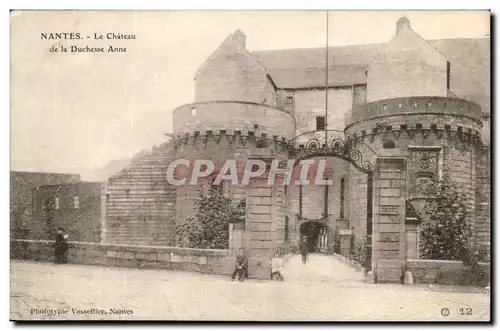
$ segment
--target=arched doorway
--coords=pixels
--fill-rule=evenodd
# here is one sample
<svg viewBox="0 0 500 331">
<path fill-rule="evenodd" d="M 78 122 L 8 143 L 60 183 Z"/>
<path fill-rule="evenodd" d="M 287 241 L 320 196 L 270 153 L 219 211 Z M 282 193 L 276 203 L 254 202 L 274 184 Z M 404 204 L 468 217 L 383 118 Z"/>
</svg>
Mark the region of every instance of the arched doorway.
<svg viewBox="0 0 500 331">
<path fill-rule="evenodd" d="M 327 248 L 327 237 L 328 229 L 327 225 L 321 222 L 313 221 L 307 221 L 302 223 L 300 227 L 300 236 L 302 237 L 306 236 L 309 244 L 309 252 L 321 252 Z"/>
<path fill-rule="evenodd" d="M 327 139 L 326 133 L 333 130 L 325 130 L 325 137 L 317 135 L 306 142 L 297 146 L 297 138 L 309 134 L 310 132 L 297 136 L 289 142 L 289 157 L 295 160 L 294 166 L 296 166 L 303 160 L 321 157 L 332 157 L 344 160 L 346 161 L 359 171 L 367 175 L 366 189 L 366 258 L 363 262 L 367 271 L 371 270 L 372 251 L 373 203 L 373 168 L 371 162 L 363 159 L 363 155 L 361 151 L 356 148 L 355 139 L 350 138 L 346 140 L 338 138 Z M 302 204 L 299 200 L 299 213 L 298 217 L 302 219 Z M 305 232 L 309 225 L 305 225 L 307 222 L 303 224 Z M 328 218 L 327 210 L 323 216 Z M 302 185 L 300 185 L 298 190 L 302 191 Z"/>
</svg>

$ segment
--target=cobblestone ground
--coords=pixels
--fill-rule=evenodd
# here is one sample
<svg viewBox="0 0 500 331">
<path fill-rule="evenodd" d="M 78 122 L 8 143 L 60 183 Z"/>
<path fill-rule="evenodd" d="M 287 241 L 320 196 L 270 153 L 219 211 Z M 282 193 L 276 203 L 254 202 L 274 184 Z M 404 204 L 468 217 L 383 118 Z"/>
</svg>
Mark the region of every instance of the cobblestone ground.
<svg viewBox="0 0 500 331">
<path fill-rule="evenodd" d="M 300 256 L 291 257 L 284 270 L 285 282 L 274 282 L 263 280 L 248 280 L 242 283 L 229 281 L 227 277 L 166 270 L 145 270 L 75 265 L 56 265 L 44 263 L 11 261 L 11 320 L 42 319 L 127 319 L 178 320 L 303 321 L 428 320 L 441 321 L 490 320 L 490 293 L 478 288 L 429 285 L 373 284 L 364 283 L 361 274 L 331 256 L 312 255 L 306 265 L 301 264 Z M 42 309 L 52 309 L 56 315 L 47 314 Z M 449 316 L 443 316 L 441 312 L 448 308 Z M 112 313 L 111 309 L 117 309 L 118 313 Z M 130 310 L 128 315 L 122 310 Z"/>
</svg>

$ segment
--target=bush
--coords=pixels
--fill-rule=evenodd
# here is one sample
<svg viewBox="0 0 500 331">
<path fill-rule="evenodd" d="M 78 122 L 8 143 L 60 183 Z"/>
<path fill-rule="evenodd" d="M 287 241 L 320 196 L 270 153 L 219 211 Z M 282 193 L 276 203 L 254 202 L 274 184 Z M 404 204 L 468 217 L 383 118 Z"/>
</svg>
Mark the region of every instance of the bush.
<svg viewBox="0 0 500 331">
<path fill-rule="evenodd" d="M 424 206 L 421 213 L 421 239 L 420 243 L 421 251 L 421 256 L 423 259 L 444 260 L 463 260 L 469 249 L 472 232 L 470 226 L 467 221 L 468 211 L 466 206 L 467 198 L 463 191 L 447 179 L 436 182 L 425 202 Z"/>
<path fill-rule="evenodd" d="M 466 191 L 450 181 L 447 177 L 442 180 L 435 182 L 435 184 L 426 200 L 420 216 L 421 220 L 421 256 L 423 259 L 442 260 L 456 260 L 461 261 L 466 266 L 466 270 L 462 272 L 460 279 L 460 283 L 464 285 L 478 285 L 487 282 L 487 274 L 481 268 L 478 263 L 489 261 L 489 254 L 487 248 L 483 246 L 474 246 L 472 239 L 472 231 L 470 226 L 467 221 L 469 213 L 467 206 L 467 196 L 462 192 Z"/>
<path fill-rule="evenodd" d="M 211 188 L 205 190 L 200 190 L 199 195 L 195 202 L 196 216 L 188 219 L 186 223 L 176 226 L 177 241 L 179 246 L 184 247 L 208 249 L 227 249 L 229 246 L 229 220 L 240 219 L 245 215 L 245 199 L 236 204 L 230 197 L 225 196 L 218 190 Z"/>
<path fill-rule="evenodd" d="M 488 274 L 481 269 L 478 264 L 468 265 L 466 269 L 461 272 L 460 279 L 459 281 L 460 285 L 484 285 L 482 286 L 488 285 L 489 281 Z"/>
<path fill-rule="evenodd" d="M 353 259 L 355 260 L 363 266 L 365 266 L 367 261 L 367 252 L 366 239 L 367 238 L 363 237 L 361 239 L 357 240 L 355 246 Z"/>
</svg>

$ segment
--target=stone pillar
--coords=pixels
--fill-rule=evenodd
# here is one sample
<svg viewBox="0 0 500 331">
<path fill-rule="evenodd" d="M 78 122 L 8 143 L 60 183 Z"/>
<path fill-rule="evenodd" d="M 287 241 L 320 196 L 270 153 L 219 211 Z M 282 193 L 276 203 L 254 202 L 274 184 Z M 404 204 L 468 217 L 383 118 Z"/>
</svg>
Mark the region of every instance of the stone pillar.
<svg viewBox="0 0 500 331">
<path fill-rule="evenodd" d="M 374 270 L 377 282 L 393 282 L 398 283 L 402 280 L 405 260 L 404 242 L 405 234 L 405 162 L 403 158 L 379 158 L 377 161 L 377 171 L 375 183 L 375 190 L 374 213 L 373 217 L 374 225 L 373 229 L 372 256 L 372 270 Z"/>
<path fill-rule="evenodd" d="M 284 234 L 285 214 L 284 205 L 285 201 L 284 196 L 284 187 L 280 185 L 268 185 L 267 180 L 268 176 L 267 172 L 260 177 L 250 179 L 249 186 L 247 192 L 247 210 L 245 230 L 243 241 L 248 252 L 249 258 L 249 273 L 250 277 L 262 279 L 268 279 L 270 276 L 270 267 L 269 262 L 272 256 L 275 252 L 284 242 Z M 263 159 L 269 166 L 272 161 L 272 157 L 260 157 L 249 157 L 252 159 Z"/>
</svg>

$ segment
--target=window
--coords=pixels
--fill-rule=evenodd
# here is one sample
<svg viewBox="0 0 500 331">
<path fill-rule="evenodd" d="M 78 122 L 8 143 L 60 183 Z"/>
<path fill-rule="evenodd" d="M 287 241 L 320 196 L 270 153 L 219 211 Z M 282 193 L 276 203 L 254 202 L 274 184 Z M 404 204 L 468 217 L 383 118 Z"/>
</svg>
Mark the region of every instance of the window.
<svg viewBox="0 0 500 331">
<path fill-rule="evenodd" d="M 285 99 L 285 104 L 293 104 L 293 97 L 291 96 L 287 96 Z"/>
<path fill-rule="evenodd" d="M 326 126 L 326 121 L 325 116 L 317 116 L 316 119 L 316 130 L 325 130 Z"/>
<path fill-rule="evenodd" d="M 345 180 L 346 179 L 342 178 L 340 184 L 340 218 L 344 218 L 345 211 Z"/>
<path fill-rule="evenodd" d="M 55 197 L 55 209 L 59 209 L 60 203 L 59 205 L 60 200 L 59 202 L 59 197 Z"/>
<path fill-rule="evenodd" d="M 79 208 L 79 196 L 75 196 L 74 199 L 74 208 L 77 209 Z"/>
<path fill-rule="evenodd" d="M 446 82 L 447 86 L 447 90 L 450 90 L 450 80 L 451 70 L 450 63 L 451 62 L 447 61 L 447 84 Z"/>
<path fill-rule="evenodd" d="M 194 107 L 192 108 L 191 109 L 191 114 L 192 116 L 196 116 L 196 108 Z"/>
<path fill-rule="evenodd" d="M 395 148 L 395 142 L 393 140 L 389 139 L 384 139 L 383 142 L 383 148 L 386 149 L 391 149 Z"/>
<path fill-rule="evenodd" d="M 289 217 L 287 216 L 285 216 L 284 233 L 284 240 L 286 243 L 289 239 Z"/>
</svg>

